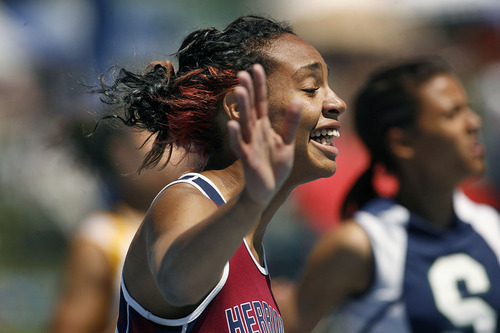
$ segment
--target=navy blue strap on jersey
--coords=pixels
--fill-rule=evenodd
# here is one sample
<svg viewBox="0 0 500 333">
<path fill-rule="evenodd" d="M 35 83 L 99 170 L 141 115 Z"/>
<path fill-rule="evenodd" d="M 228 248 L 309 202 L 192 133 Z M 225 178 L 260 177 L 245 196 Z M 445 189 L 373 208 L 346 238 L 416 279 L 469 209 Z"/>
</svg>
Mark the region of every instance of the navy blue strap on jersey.
<svg viewBox="0 0 500 333">
<path fill-rule="evenodd" d="M 223 205 L 225 201 L 214 185 L 205 180 L 203 176 L 199 174 L 193 173 L 189 173 L 179 178 L 179 180 L 188 180 L 194 183 L 199 186 L 214 203 L 219 207 Z"/>
</svg>

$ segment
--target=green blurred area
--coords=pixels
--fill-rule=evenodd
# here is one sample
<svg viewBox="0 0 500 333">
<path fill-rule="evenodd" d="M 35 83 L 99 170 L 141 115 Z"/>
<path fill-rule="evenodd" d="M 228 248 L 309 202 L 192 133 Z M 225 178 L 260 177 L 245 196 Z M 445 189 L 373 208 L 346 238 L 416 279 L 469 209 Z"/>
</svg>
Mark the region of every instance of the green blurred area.
<svg viewBox="0 0 500 333">
<path fill-rule="evenodd" d="M 67 240 L 51 220 L 50 214 L 41 210 L 33 209 L 33 205 L 26 205 L 25 209 L 0 204 L 0 332 L 22 333 L 40 332 L 45 330 L 45 326 L 50 315 L 60 282 L 60 272 L 64 258 Z"/>
</svg>

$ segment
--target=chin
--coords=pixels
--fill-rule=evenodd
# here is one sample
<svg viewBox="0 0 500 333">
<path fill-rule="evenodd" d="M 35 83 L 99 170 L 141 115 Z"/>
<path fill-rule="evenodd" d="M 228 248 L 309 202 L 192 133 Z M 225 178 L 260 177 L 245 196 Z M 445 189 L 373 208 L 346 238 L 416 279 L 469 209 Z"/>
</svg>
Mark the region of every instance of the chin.
<svg viewBox="0 0 500 333">
<path fill-rule="evenodd" d="M 330 162 L 323 164 L 325 165 L 318 166 L 318 168 L 315 173 L 316 177 L 310 181 L 323 178 L 328 178 L 332 176 L 336 173 L 337 169 L 337 166 L 335 161 L 328 161 Z"/>
<path fill-rule="evenodd" d="M 461 182 L 466 181 L 472 179 L 478 179 L 484 176 L 486 171 L 484 167 L 477 167 L 473 168 L 469 168 L 468 171 L 469 172 L 464 172 L 464 174 L 460 181 Z"/>
<path fill-rule="evenodd" d="M 295 186 L 301 185 L 307 183 L 323 178 L 328 178 L 334 175 L 336 171 L 336 164 L 332 167 L 328 168 L 322 167 L 324 168 L 318 168 L 318 166 L 302 166 L 301 170 L 293 173 L 296 176 L 292 176 L 289 178 Z"/>
<path fill-rule="evenodd" d="M 485 167 L 481 167 L 483 168 L 476 169 L 475 171 L 471 172 L 471 177 L 480 177 L 484 176 L 486 172 Z"/>
<path fill-rule="evenodd" d="M 332 176 L 336 173 L 337 169 L 337 166 L 335 162 L 333 166 L 334 167 L 332 167 L 328 170 L 327 171 L 325 175 L 326 176 L 320 177 L 323 178 L 327 178 Z"/>
<path fill-rule="evenodd" d="M 471 166 L 471 173 L 475 176 L 481 176 L 485 174 L 486 170 L 486 163 L 484 159 L 480 159 L 482 160 L 476 161 Z"/>
</svg>

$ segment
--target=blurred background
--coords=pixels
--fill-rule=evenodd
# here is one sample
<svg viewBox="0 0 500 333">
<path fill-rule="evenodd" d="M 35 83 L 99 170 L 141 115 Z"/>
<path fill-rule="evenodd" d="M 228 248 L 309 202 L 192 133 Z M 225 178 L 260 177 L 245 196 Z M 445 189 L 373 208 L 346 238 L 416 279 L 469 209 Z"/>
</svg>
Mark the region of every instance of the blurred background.
<svg viewBox="0 0 500 333">
<path fill-rule="evenodd" d="M 185 35 L 195 29 L 211 26 L 222 28 L 238 16 L 245 14 L 258 14 L 289 21 L 299 36 L 310 42 L 322 53 L 330 68 L 330 85 L 349 105 L 356 90 L 373 68 L 391 61 L 419 55 L 440 55 L 452 64 L 468 90 L 473 107 L 484 119 L 483 141 L 487 152 L 488 171 L 485 177 L 464 182 L 463 188 L 473 200 L 490 203 L 500 210 L 500 44 L 500 0 L 285 0 L 209 0 L 5 0 L 0 3 L 0 332 L 46 332 L 61 286 L 63 268 L 71 238 L 84 217 L 93 210 L 107 208 L 109 194 L 104 191 L 102 181 L 77 158 L 75 143 L 70 138 L 75 128 L 88 133 L 93 127 L 84 127 L 102 109 L 96 96 L 87 93 L 85 86 L 96 83 L 98 74 L 115 65 L 141 70 L 151 61 L 170 59 Z M 299 187 L 277 215 L 266 238 L 266 248 L 271 276 L 288 280 L 295 279 L 312 244 L 319 235 L 337 224 L 339 206 L 347 188 L 366 165 L 365 152 L 352 130 L 348 111 L 342 118 L 341 138 L 335 141 L 340 150 L 337 175 Z"/>
</svg>

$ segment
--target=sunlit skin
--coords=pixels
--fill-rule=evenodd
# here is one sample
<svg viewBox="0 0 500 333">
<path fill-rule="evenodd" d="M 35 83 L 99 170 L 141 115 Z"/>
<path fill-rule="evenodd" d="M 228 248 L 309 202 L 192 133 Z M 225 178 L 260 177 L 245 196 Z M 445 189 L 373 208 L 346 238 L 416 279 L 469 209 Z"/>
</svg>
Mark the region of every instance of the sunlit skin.
<svg viewBox="0 0 500 333">
<path fill-rule="evenodd" d="M 161 193 L 152 205 L 129 250 L 124 269 L 124 281 L 133 298 L 154 314 L 166 318 L 180 318 L 192 312 L 219 280 L 224 266 L 245 238 L 256 260 L 263 264 L 262 240 L 267 225 L 294 187 L 307 181 L 333 175 L 336 169 L 335 158 L 339 151 L 329 143 L 321 144 L 310 139 L 312 132 L 319 129 L 339 129 L 338 117 L 345 111 L 345 105 L 327 85 L 328 70 L 324 60 L 312 46 L 294 35 L 286 34 L 270 42 L 265 52 L 272 51 L 273 69 L 267 77 L 261 65 L 253 66 L 253 77 L 247 72 L 238 73 L 240 85 L 225 96 L 218 111 L 219 126 L 226 129 L 224 146 L 210 154 L 209 167 L 202 173 L 219 188 L 227 203 L 219 208 L 198 190 L 189 184 L 175 184 Z"/>
<path fill-rule="evenodd" d="M 328 177 L 334 174 L 336 170 L 335 158 L 340 153 L 334 145 L 324 145 L 311 140 L 310 135 L 313 130 L 327 128 L 340 128 L 339 116 L 346 110 L 346 103 L 335 94 L 329 86 L 328 81 L 329 70 L 325 62 L 317 50 L 305 41 L 294 35 L 288 35 L 276 41 L 270 49 L 273 51 L 273 58 L 280 63 L 280 67 L 268 75 L 269 103 L 270 109 L 284 110 L 288 101 L 294 98 L 300 99 L 303 104 L 302 119 L 296 135 L 296 153 L 295 160 L 300 162 L 294 164 L 291 183 L 302 183 L 322 177 Z M 274 122 L 273 115 L 282 115 L 284 111 L 272 113 L 270 119 Z M 279 52 L 274 52 L 278 48 L 283 50 Z"/>
</svg>

